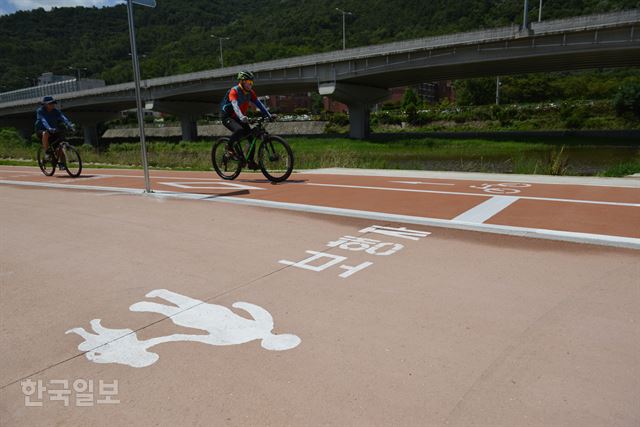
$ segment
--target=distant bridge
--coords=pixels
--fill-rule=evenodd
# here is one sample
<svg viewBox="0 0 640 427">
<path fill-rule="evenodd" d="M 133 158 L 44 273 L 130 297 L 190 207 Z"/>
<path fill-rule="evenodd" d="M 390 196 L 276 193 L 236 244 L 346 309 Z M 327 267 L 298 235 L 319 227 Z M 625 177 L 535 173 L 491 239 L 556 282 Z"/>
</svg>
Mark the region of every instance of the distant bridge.
<svg viewBox="0 0 640 427">
<path fill-rule="evenodd" d="M 184 140 L 197 138 L 196 121 L 202 114 L 217 112 L 218 104 L 228 88 L 235 83 L 235 76 L 242 68 L 255 71 L 258 90 L 261 95 L 286 94 L 315 91 L 345 103 L 349 109 L 351 138 L 365 138 L 369 131 L 369 108 L 387 97 L 389 88 L 438 80 L 579 69 L 640 66 L 640 8 L 628 11 L 532 23 L 529 29 L 514 26 L 363 47 L 152 79 L 142 81 L 143 98 L 150 109 L 176 115 L 181 119 Z M 92 143 L 97 137 L 96 124 L 116 116 L 119 112 L 136 107 L 133 82 L 61 94 L 57 96 L 63 103 L 65 112 L 85 128 L 85 139 Z M 0 124 L 16 127 L 26 133 L 32 130 L 34 109 L 39 100 L 33 97 L 3 101 L 0 94 Z"/>
</svg>

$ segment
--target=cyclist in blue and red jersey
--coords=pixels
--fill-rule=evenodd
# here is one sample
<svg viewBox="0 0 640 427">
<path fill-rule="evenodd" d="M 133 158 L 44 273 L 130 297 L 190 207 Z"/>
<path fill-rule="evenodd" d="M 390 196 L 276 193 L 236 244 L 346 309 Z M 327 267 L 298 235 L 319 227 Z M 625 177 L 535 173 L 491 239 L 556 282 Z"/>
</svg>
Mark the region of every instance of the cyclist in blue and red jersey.
<svg viewBox="0 0 640 427">
<path fill-rule="evenodd" d="M 250 128 L 248 121 L 247 112 L 249 108 L 249 104 L 252 103 L 259 109 L 264 117 L 271 120 L 274 118 L 263 103 L 258 99 L 256 93 L 253 89 L 254 81 L 254 74 L 249 71 L 240 71 L 237 76 L 239 83 L 235 86 L 228 90 L 221 104 L 221 114 L 222 124 L 232 132 L 227 148 L 228 151 L 233 151 L 232 146 L 239 140 L 250 132 Z M 253 159 L 253 152 L 249 154 L 248 165 L 251 169 L 256 169 L 259 167 Z"/>
</svg>

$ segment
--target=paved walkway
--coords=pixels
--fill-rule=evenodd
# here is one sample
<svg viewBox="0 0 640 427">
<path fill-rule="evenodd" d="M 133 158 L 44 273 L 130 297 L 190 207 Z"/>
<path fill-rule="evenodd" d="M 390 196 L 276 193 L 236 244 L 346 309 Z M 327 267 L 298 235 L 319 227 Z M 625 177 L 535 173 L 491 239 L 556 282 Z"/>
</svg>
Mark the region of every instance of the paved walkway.
<svg viewBox="0 0 640 427">
<path fill-rule="evenodd" d="M 640 329 L 639 294 L 640 259 L 638 250 L 483 233 L 364 217 L 320 214 L 230 203 L 204 203 L 218 196 L 272 202 L 292 191 L 293 204 L 336 190 L 332 204 L 376 213 L 377 201 L 402 216 L 417 211 L 448 218 L 463 215 L 496 195 L 467 187 L 484 182 L 448 182 L 454 186 L 396 183 L 380 179 L 357 182 L 337 177 L 298 175 L 291 184 L 273 186 L 249 175 L 237 183 L 267 190 L 172 187 L 195 200 L 161 196 L 142 197 L 109 185 L 140 189 L 140 171 L 89 171 L 85 179 L 41 178 L 30 169 L 4 169 L 3 176 L 29 185 L 0 185 L 0 418 L 2 426 L 65 425 L 310 425 L 434 425 L 537 426 L 541 425 L 636 426 L 640 418 Z M 599 201 L 609 208 L 636 204 L 634 189 L 575 186 L 573 193 L 553 194 L 555 185 L 523 187 L 488 187 L 520 189 L 523 197 L 512 204 L 550 198 Z M 154 188 L 165 182 L 215 187 L 221 184 L 208 174 L 154 173 Z M 72 191 L 33 184 L 78 185 L 104 187 L 102 191 Z M 375 187 L 361 190 L 367 197 L 344 185 Z M 437 193 L 388 190 L 428 189 Z M 586 204 L 562 201 L 560 206 Z M 390 194 L 399 204 L 386 203 Z"/>
</svg>

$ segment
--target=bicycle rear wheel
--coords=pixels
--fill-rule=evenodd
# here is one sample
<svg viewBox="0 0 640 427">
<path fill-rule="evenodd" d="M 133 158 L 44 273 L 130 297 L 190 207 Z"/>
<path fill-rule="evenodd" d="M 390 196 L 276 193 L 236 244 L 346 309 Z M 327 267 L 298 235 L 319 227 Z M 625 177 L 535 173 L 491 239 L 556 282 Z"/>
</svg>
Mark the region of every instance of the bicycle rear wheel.
<svg viewBox="0 0 640 427">
<path fill-rule="evenodd" d="M 226 180 L 233 180 L 240 174 L 242 167 L 242 163 L 241 159 L 237 153 L 231 153 L 226 149 L 229 139 L 228 137 L 222 137 L 215 142 L 212 148 L 211 157 L 213 168 L 220 177 Z"/>
<path fill-rule="evenodd" d="M 67 173 L 72 177 L 76 177 L 80 176 L 82 169 L 82 163 L 80 155 L 77 149 L 69 144 L 65 142 L 62 146 L 62 150 L 65 158 L 65 165 Z"/>
<path fill-rule="evenodd" d="M 292 173 L 294 162 L 293 152 L 288 144 L 283 138 L 276 136 L 270 136 L 259 146 L 258 157 L 258 162 L 263 174 L 272 182 L 281 182 L 286 180 Z"/>
<path fill-rule="evenodd" d="M 52 176 L 55 172 L 57 162 L 54 155 L 49 155 L 52 157 L 47 161 L 45 158 L 45 152 L 42 146 L 40 146 L 37 153 L 37 159 L 38 165 L 43 173 L 47 176 Z"/>
</svg>

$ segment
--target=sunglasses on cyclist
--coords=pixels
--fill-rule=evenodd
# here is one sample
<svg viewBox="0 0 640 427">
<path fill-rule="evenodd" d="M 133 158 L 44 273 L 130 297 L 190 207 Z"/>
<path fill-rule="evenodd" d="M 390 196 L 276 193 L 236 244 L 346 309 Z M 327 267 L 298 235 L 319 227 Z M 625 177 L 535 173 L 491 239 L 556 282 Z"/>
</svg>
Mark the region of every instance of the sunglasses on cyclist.
<svg viewBox="0 0 640 427">
<path fill-rule="evenodd" d="M 247 80 L 242 81 L 246 83 L 247 83 L 253 86 L 254 85 L 254 81 L 249 79 Z"/>
</svg>

